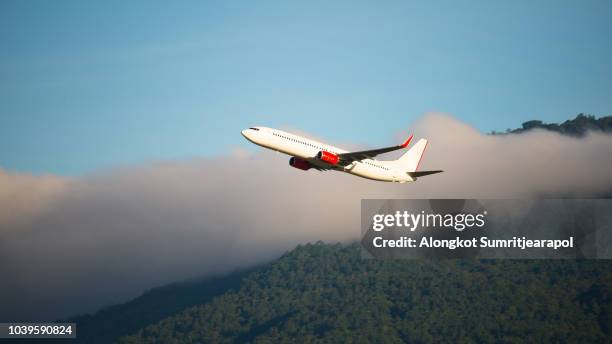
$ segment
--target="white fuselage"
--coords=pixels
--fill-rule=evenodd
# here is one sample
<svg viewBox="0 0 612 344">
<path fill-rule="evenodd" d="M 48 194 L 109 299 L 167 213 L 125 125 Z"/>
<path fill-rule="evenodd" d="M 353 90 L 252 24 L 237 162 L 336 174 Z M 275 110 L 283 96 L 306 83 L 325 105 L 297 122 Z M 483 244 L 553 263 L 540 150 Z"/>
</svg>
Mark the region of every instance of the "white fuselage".
<svg viewBox="0 0 612 344">
<path fill-rule="evenodd" d="M 306 160 L 311 164 L 317 166 L 324 168 L 342 171 L 365 178 L 381 181 L 396 182 L 404 183 L 405 182 L 414 181 L 411 177 L 396 168 L 394 161 L 381 161 L 374 159 L 366 159 L 353 162 L 345 166 L 336 165 L 332 165 L 315 158 L 320 151 L 326 151 L 335 154 L 348 153 L 345 150 L 320 142 L 280 130 L 264 127 L 253 127 L 255 128 L 243 130 L 242 135 L 250 141 L 260 146 Z"/>
</svg>

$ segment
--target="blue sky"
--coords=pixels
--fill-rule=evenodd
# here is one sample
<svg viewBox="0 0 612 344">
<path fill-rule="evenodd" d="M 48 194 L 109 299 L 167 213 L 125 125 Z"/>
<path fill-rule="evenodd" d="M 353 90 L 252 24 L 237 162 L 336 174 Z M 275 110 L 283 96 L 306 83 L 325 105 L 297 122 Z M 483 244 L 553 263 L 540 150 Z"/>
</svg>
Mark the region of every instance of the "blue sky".
<svg viewBox="0 0 612 344">
<path fill-rule="evenodd" d="M 153 160 L 178 159 L 224 154 L 236 147 L 256 149 L 240 136 L 240 129 L 253 125 L 296 128 L 336 142 L 351 142 L 371 146 L 391 143 L 394 134 L 427 111 L 446 111 L 484 131 L 503 130 L 527 120 L 562 121 L 583 112 L 600 116 L 612 113 L 612 1 L 479 1 L 397 1 L 262 1 L 179 2 L 127 1 L 1 1 L 0 6 L 0 167 L 8 170 L 79 175 L 111 167 Z"/>
</svg>

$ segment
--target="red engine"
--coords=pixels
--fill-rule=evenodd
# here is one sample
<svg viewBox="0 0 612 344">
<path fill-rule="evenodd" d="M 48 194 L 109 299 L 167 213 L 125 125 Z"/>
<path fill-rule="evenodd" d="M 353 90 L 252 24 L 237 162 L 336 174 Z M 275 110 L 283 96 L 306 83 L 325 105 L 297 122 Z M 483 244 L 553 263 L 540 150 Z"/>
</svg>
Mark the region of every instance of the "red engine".
<svg viewBox="0 0 612 344">
<path fill-rule="evenodd" d="M 338 164 L 339 160 L 339 157 L 335 154 L 325 151 L 321 151 L 317 153 L 317 159 L 318 159 L 327 163 L 334 165 Z"/>
<path fill-rule="evenodd" d="M 308 170 L 312 167 L 310 163 L 308 161 L 295 157 L 291 157 L 289 161 L 289 165 L 295 168 L 297 168 L 303 170 Z"/>
</svg>

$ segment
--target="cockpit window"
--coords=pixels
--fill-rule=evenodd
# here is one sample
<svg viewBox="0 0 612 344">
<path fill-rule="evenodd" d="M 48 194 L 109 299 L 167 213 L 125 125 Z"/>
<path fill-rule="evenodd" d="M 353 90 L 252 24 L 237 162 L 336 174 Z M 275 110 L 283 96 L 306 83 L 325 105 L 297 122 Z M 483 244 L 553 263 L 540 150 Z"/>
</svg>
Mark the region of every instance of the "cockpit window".
<svg viewBox="0 0 612 344">
<path fill-rule="evenodd" d="M 254 127 L 250 127 L 252 128 L 248 128 L 256 131 L 259 131 L 259 129 Z"/>
</svg>

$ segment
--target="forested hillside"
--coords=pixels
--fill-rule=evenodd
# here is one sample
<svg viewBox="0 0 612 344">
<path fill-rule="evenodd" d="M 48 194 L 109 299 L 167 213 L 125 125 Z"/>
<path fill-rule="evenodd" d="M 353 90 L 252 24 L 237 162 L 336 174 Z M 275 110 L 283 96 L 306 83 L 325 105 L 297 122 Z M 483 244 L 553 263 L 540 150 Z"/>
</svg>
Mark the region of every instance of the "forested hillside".
<svg viewBox="0 0 612 344">
<path fill-rule="evenodd" d="M 553 123 L 544 123 L 539 120 L 532 120 L 523 123 L 521 128 L 513 129 L 508 129 L 506 133 L 516 134 L 525 132 L 534 129 L 541 129 L 558 132 L 565 135 L 575 136 L 580 137 L 585 135 L 589 131 L 608 133 L 612 133 L 612 116 L 606 116 L 598 118 L 591 115 L 579 114 L 577 117 L 571 120 L 567 120 L 561 124 Z M 493 134 L 501 134 L 499 133 L 493 132 Z"/>
<path fill-rule="evenodd" d="M 455 260 L 432 261 L 394 260 L 366 260 L 361 258 L 358 245 L 329 245 L 318 243 L 298 247 L 263 269 L 248 276 L 240 288 L 226 293 L 205 304 L 193 307 L 122 339 L 120 343 L 227 343 L 246 342 L 261 343 L 284 342 L 398 342 L 433 343 L 442 339 L 453 342 L 612 342 L 610 330 L 612 275 L 612 264 L 607 261 L 519 261 L 505 260 L 483 261 Z"/>
<path fill-rule="evenodd" d="M 110 343 L 122 336 L 133 333 L 143 327 L 156 322 L 192 306 L 206 303 L 214 297 L 239 286 L 242 279 L 255 269 L 234 272 L 223 277 L 212 277 L 177 283 L 152 289 L 131 301 L 103 309 L 92 315 L 84 315 L 65 320 L 77 323 L 78 335 L 76 340 L 72 339 L 65 341 L 69 343 Z M 47 340 L 40 340 L 44 344 Z"/>
</svg>

